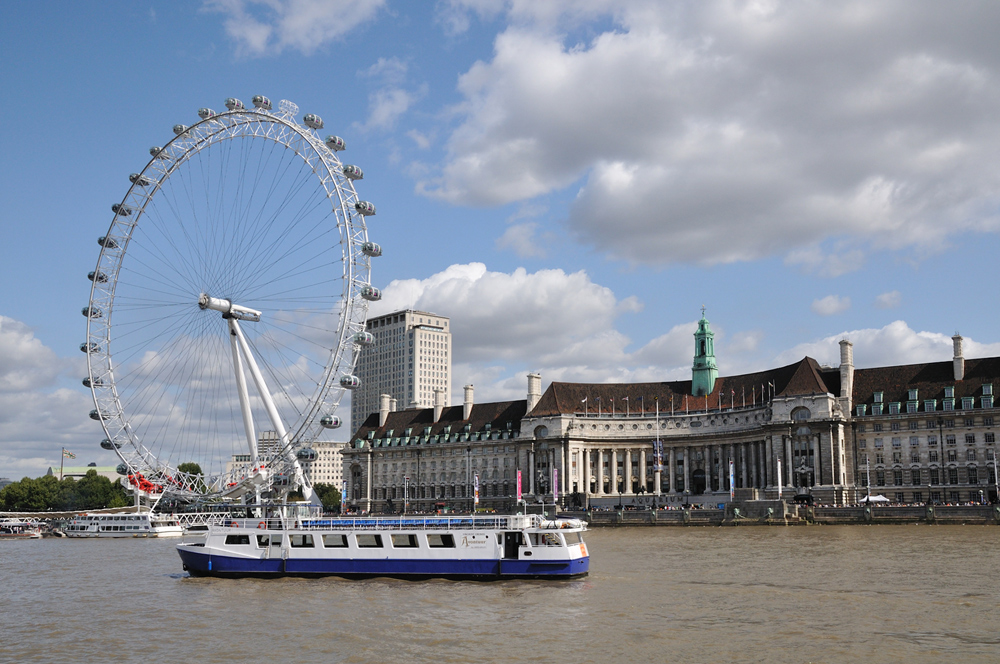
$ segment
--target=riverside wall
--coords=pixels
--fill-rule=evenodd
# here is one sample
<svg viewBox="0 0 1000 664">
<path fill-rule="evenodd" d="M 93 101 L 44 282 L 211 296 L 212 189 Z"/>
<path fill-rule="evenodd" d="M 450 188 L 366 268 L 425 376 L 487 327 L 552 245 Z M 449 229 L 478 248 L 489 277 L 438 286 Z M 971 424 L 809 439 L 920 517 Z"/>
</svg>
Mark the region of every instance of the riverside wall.
<svg viewBox="0 0 1000 664">
<path fill-rule="evenodd" d="M 838 507 L 791 505 L 778 501 L 749 501 L 727 504 L 725 509 L 615 510 L 594 510 L 576 513 L 562 513 L 562 516 L 575 516 L 586 520 L 591 527 L 646 526 L 733 526 L 766 525 L 789 526 L 793 525 L 894 524 L 918 524 L 1000 525 L 1000 505 L 982 505 L 860 506 Z"/>
</svg>

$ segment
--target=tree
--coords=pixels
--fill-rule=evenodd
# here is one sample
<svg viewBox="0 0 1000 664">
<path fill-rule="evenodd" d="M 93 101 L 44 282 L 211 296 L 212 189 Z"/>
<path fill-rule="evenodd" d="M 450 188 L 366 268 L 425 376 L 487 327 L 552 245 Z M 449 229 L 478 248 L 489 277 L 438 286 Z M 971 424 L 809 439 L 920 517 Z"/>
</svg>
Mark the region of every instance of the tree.
<svg viewBox="0 0 1000 664">
<path fill-rule="evenodd" d="M 204 492 L 206 486 L 203 478 L 204 474 L 202 469 L 198 463 L 194 462 L 185 462 L 178 465 L 177 469 L 179 473 L 184 473 L 197 477 L 193 482 L 193 486 L 188 487 L 199 492 Z"/>
<path fill-rule="evenodd" d="M 314 491 L 321 502 L 325 511 L 339 511 L 341 503 L 341 493 L 335 485 L 322 483 L 319 483 L 313 486 Z"/>
</svg>

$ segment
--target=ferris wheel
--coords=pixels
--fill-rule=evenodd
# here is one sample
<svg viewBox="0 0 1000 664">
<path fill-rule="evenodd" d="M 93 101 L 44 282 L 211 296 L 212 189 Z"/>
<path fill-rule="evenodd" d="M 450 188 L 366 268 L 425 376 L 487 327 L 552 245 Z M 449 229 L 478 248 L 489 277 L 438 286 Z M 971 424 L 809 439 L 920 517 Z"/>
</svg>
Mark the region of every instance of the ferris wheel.
<svg viewBox="0 0 1000 664">
<path fill-rule="evenodd" d="M 95 406 L 90 415 L 106 432 L 100 446 L 119 455 L 118 470 L 137 491 L 182 498 L 263 496 L 277 498 L 300 486 L 308 499 L 312 492 L 302 464 L 317 459 L 312 445 L 327 431 L 343 424 L 336 410 L 345 393 L 361 384 L 353 372 L 358 352 L 375 341 L 365 328 L 368 304 L 382 296 L 371 283 L 371 259 L 381 255 L 381 247 L 368 239 L 366 219 L 375 214 L 375 206 L 358 198 L 354 184 L 364 176 L 361 169 L 338 159 L 345 142 L 337 136 L 320 137 L 323 119 L 308 113 L 298 122 L 298 106 L 283 99 L 274 110 L 266 97 L 254 96 L 252 109 L 233 97 L 225 100 L 226 111 L 198 110 L 198 122 L 174 125 L 171 141 L 150 149 L 151 161 L 131 176 L 125 198 L 112 206 L 113 217 L 108 233 L 98 239 L 100 251 L 86 308 L 87 336 L 80 349 L 87 355 L 88 375 L 83 382 L 92 392 Z"/>
</svg>

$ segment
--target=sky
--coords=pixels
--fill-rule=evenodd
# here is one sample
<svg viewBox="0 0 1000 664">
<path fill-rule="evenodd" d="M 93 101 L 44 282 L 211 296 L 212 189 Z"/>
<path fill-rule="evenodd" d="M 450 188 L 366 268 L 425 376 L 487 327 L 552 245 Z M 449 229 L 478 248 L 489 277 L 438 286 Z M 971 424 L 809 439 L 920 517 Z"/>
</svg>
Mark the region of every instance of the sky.
<svg viewBox="0 0 1000 664">
<path fill-rule="evenodd" d="M 461 403 L 463 384 L 475 384 L 477 401 L 525 398 L 529 370 L 549 381 L 648 381 L 690 379 L 694 330 L 703 305 L 714 331 L 720 374 L 731 375 L 783 365 L 808 356 L 835 366 L 840 338 L 853 341 L 857 367 L 947 360 L 955 332 L 963 334 L 967 357 L 1000 355 L 1000 335 L 992 283 L 1000 226 L 1000 49 L 1000 3 L 591 0 L 440 0 L 436 2 L 305 0 L 110 1 L 98 3 L 0 3 L 0 86 L 6 97 L 0 141 L 0 279 L 0 477 L 38 476 L 59 463 L 60 447 L 75 451 L 78 463 L 114 464 L 114 456 L 99 449 L 100 426 L 87 418 L 93 400 L 82 384 L 87 278 L 129 175 L 146 165 L 148 147 L 169 141 L 173 124 L 194 122 L 199 106 L 222 108 L 225 97 L 288 99 L 321 116 L 366 173 L 358 192 L 378 206 L 368 232 L 385 250 L 372 271 L 384 295 L 371 314 L 412 307 L 452 318 L 454 366 L 451 403 Z"/>
</svg>

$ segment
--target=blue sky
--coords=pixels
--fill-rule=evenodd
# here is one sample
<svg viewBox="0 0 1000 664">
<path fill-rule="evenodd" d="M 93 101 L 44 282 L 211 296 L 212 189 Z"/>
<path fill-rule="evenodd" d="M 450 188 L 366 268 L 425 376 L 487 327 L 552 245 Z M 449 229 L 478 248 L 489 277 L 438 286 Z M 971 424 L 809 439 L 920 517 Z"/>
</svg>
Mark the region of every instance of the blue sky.
<svg viewBox="0 0 1000 664">
<path fill-rule="evenodd" d="M 0 476 L 38 475 L 57 462 L 61 445 L 77 451 L 79 460 L 111 464 L 82 385 L 83 306 L 112 205 L 177 122 L 191 123 L 199 106 L 222 108 L 225 97 L 291 99 L 347 141 L 349 159 L 366 170 L 359 191 L 379 207 L 369 232 L 386 250 L 373 275 L 386 294 L 373 313 L 414 306 L 451 316 L 455 335 L 453 395 L 474 382 L 477 400 L 524 398 L 526 371 L 539 370 L 544 380 L 648 380 L 689 378 L 693 329 L 703 303 L 715 330 L 720 371 L 731 375 L 811 357 L 833 364 L 839 337 L 852 338 L 859 367 L 947 359 L 953 332 L 962 332 L 970 357 L 1000 354 L 991 275 L 997 250 L 999 57 L 994 44 L 1000 10 L 994 3 L 632 2 L 589 0 L 585 2 L 353 2 L 220 0 L 212 2 L 3 3 L 0 7 L 0 82 L 6 97 L 0 178 L 4 236 L 0 251 L 5 296 L 0 299 Z"/>
</svg>

